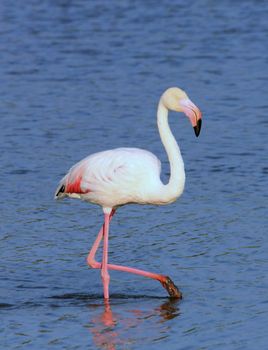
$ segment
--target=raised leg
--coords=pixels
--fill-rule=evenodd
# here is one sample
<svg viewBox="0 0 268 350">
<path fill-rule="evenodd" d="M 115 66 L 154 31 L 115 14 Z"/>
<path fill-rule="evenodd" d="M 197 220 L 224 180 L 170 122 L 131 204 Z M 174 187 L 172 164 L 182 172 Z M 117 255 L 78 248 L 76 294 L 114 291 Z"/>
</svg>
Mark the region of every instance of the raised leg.
<svg viewBox="0 0 268 350">
<path fill-rule="evenodd" d="M 101 241 L 103 237 L 104 229 L 104 224 L 103 224 L 91 249 L 88 255 L 87 260 L 88 265 L 93 268 L 100 268 L 100 263 L 96 262 L 95 257 L 97 251 L 99 247 Z M 115 213 L 115 209 L 114 208 L 111 212 L 109 217 L 109 221 L 111 221 L 112 218 Z"/>
<path fill-rule="evenodd" d="M 124 266 L 111 264 L 107 264 L 107 268 L 110 270 L 115 270 L 127 272 L 140 275 L 146 277 L 154 279 L 160 282 L 162 285 L 167 291 L 170 296 L 170 297 L 180 299 L 182 298 L 182 294 L 178 288 L 173 282 L 170 277 L 163 275 L 149 272 L 139 269 Z M 96 265 L 96 268 L 100 268 L 102 264 L 96 263 L 100 265 L 97 267 Z"/>
</svg>

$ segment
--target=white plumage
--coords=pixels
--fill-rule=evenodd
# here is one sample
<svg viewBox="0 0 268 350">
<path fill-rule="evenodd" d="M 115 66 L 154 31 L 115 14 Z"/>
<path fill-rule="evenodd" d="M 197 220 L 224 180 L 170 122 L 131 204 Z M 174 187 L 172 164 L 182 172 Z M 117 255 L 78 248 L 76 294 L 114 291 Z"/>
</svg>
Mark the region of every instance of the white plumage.
<svg viewBox="0 0 268 350">
<path fill-rule="evenodd" d="M 73 166 L 61 181 L 56 194 L 63 185 L 68 189 L 68 185 L 76 183 L 79 178 L 81 193 L 74 193 L 63 192 L 59 193 L 58 198 L 66 196 L 80 199 L 101 205 L 100 206 L 113 208 L 128 203 L 154 203 L 157 194 L 163 185 L 160 180 L 161 164 L 159 160 L 153 153 L 137 148 L 116 148 L 118 149 L 109 150 L 92 154 Z"/>
</svg>

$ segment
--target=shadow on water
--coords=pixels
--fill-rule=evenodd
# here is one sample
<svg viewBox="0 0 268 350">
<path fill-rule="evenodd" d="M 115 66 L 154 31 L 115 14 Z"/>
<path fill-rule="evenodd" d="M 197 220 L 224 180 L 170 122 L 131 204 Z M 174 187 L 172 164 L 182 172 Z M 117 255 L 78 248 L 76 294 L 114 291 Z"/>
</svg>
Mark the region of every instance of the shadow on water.
<svg viewBox="0 0 268 350">
<path fill-rule="evenodd" d="M 180 312 L 178 299 L 166 298 L 154 296 L 138 295 L 133 296 L 131 295 L 117 294 L 111 295 L 110 301 L 104 301 L 102 295 L 93 295 L 75 293 L 71 294 L 65 294 L 57 296 L 51 298 L 60 302 L 61 306 L 63 300 L 72 305 L 78 305 L 82 303 L 88 308 L 90 316 L 88 325 L 86 326 L 91 336 L 96 348 L 113 350 L 114 349 L 121 348 L 134 341 L 135 337 L 134 335 L 137 330 L 144 327 L 146 322 L 150 324 L 150 329 L 152 324 L 157 325 L 153 337 L 157 337 L 161 332 L 163 336 L 164 329 L 161 325 L 179 316 Z"/>
<path fill-rule="evenodd" d="M 68 293 L 60 295 L 55 295 L 51 297 L 49 297 L 49 299 L 60 300 L 69 300 L 70 302 L 77 303 L 89 301 L 94 300 L 98 300 L 103 301 L 103 296 L 102 294 L 98 294 L 74 293 Z M 122 301 L 127 300 L 129 301 L 137 299 L 150 300 L 156 299 L 157 300 L 164 300 L 177 301 L 177 299 L 167 298 L 162 297 L 158 296 L 146 295 L 134 295 L 115 293 L 110 295 L 110 299 L 114 301 Z"/>
</svg>

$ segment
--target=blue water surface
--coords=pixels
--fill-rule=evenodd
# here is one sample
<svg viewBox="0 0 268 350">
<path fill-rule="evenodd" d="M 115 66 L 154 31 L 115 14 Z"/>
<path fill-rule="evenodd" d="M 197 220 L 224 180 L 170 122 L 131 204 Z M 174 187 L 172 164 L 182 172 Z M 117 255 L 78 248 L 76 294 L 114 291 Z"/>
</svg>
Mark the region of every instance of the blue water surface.
<svg viewBox="0 0 268 350">
<path fill-rule="evenodd" d="M 0 344 L 3 349 L 92 349 L 248 350 L 267 348 L 268 303 L 267 184 L 268 165 L 267 138 L 268 90 L 267 1 L 213 1 L 209 0 L 187 1 L 92 1 L 80 0 L 12 1 L 2 0 L 0 6 L 0 79 L 1 161 L 0 184 L 1 188 L 0 285 Z M 185 193 L 175 204 L 160 207 L 131 205 L 119 209 L 111 224 L 109 261 L 170 275 L 183 292 L 183 301 L 170 300 L 161 285 L 147 278 L 111 271 L 111 299 L 109 304 L 103 302 L 100 273 L 86 266 L 86 256 L 102 223 L 103 217 L 100 207 L 72 200 L 57 202 L 52 199 L 58 181 L 74 163 L 91 153 L 120 146 L 141 147 L 154 152 L 162 161 L 163 181 L 168 181 L 169 165 L 156 128 L 156 108 L 161 93 L 169 86 L 181 86 L 202 111 L 204 122 L 200 137 L 196 139 L 189 121 L 180 114 L 171 113 L 170 124 L 182 150 L 187 175 Z"/>
</svg>

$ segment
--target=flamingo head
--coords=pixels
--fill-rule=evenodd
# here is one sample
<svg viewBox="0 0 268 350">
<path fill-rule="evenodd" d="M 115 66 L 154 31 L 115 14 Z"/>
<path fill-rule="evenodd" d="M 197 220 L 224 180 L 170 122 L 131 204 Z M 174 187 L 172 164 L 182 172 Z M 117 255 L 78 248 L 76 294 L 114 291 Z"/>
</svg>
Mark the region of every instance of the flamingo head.
<svg viewBox="0 0 268 350">
<path fill-rule="evenodd" d="M 183 112 L 189 119 L 194 129 L 195 135 L 198 137 L 200 133 L 202 122 L 202 117 L 201 112 L 197 106 L 191 101 L 187 95 L 182 89 L 175 87 L 166 90 L 161 97 L 161 101 L 166 108 L 173 111 L 179 112 Z"/>
</svg>

